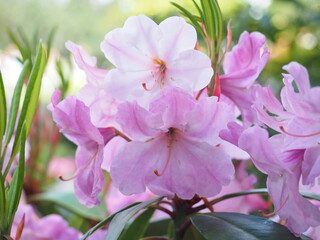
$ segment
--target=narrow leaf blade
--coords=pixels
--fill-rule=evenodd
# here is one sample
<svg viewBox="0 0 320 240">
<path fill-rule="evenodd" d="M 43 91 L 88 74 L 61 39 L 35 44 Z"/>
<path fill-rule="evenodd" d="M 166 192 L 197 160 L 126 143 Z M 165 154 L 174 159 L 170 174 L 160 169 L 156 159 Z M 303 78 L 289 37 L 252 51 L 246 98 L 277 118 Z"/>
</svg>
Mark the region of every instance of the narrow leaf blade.
<svg viewBox="0 0 320 240">
<path fill-rule="evenodd" d="M 154 213 L 155 209 L 149 208 L 151 209 L 148 209 L 137 217 L 130 225 L 121 236 L 120 239 L 121 240 L 139 240 L 144 234 L 147 228 L 148 228 L 149 222 L 151 218 Z"/>
<path fill-rule="evenodd" d="M 128 221 L 141 210 L 146 208 L 152 204 L 160 201 L 163 197 L 157 197 L 141 203 L 137 205 L 123 211 L 119 213 L 114 217 L 109 226 L 108 231 L 106 238 L 106 240 L 117 240 L 118 238 L 125 226 Z"/>
<path fill-rule="evenodd" d="M 2 138 L 5 132 L 6 128 L 7 109 L 6 104 L 6 97 L 5 92 L 2 75 L 0 71 L 0 138 L 1 142 L 0 142 L 2 145 Z M 1 155 L 1 151 L 0 153 Z"/>
</svg>

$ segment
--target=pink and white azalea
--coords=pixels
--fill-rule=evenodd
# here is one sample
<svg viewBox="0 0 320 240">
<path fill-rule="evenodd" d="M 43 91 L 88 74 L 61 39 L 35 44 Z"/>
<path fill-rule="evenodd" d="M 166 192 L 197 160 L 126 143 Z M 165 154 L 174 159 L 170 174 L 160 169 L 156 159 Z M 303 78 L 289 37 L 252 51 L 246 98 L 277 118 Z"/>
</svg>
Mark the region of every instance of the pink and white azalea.
<svg viewBox="0 0 320 240">
<path fill-rule="evenodd" d="M 112 97 L 107 94 L 105 90 L 105 79 L 109 71 L 100 68 L 96 68 L 96 58 L 88 55 L 83 49 L 82 47 L 70 41 L 66 42 L 66 47 L 73 55 L 75 61 L 79 67 L 81 69 L 85 72 L 87 79 L 87 84 L 79 90 L 77 95 L 78 99 L 84 102 L 90 109 L 90 114 L 92 122 L 95 126 L 100 128 L 105 127 L 116 126 L 114 117 L 117 109 L 118 101 Z"/>
<path fill-rule="evenodd" d="M 219 146 L 222 141 L 218 135 L 220 131 L 225 128 L 228 122 L 234 120 L 233 114 L 225 103 L 217 102 L 217 97 L 203 98 L 199 102 L 183 90 L 169 87 L 163 90 L 151 101 L 149 109 L 142 108 L 135 102 L 126 102 L 119 105 L 117 118 L 125 134 L 133 140 L 122 145 L 117 152 L 112 162 L 110 173 L 114 184 L 125 195 L 141 193 L 148 189 L 155 194 L 172 198 L 175 194 L 182 199 L 190 199 L 196 194 L 205 197 L 210 197 L 219 193 L 222 186 L 228 184 L 234 171 L 231 159 Z M 205 115 L 206 117 L 198 118 Z"/>
<path fill-rule="evenodd" d="M 104 182 L 104 177 L 101 167 L 103 159 L 103 150 L 107 142 L 115 136 L 115 132 L 113 128 L 99 129 L 92 124 L 90 117 L 90 109 L 81 101 L 74 96 L 68 96 L 66 99 L 59 103 L 59 93 L 57 90 L 52 97 L 52 112 L 54 121 L 56 122 L 60 130 L 67 138 L 78 146 L 76 153 L 76 163 L 77 171 L 74 178 L 75 192 L 80 202 L 90 207 L 99 203 L 97 197 L 101 190 Z"/>
<path fill-rule="evenodd" d="M 239 108 L 242 114 L 242 118 L 245 124 L 250 124 L 255 122 L 255 116 L 250 107 L 255 99 L 255 88 L 254 83 L 267 63 L 269 56 L 270 55 L 266 46 L 266 39 L 264 35 L 258 32 L 249 33 L 245 31 L 241 35 L 238 44 L 233 47 L 232 51 L 226 54 L 223 64 L 224 75 L 220 75 L 221 93 L 231 99 Z"/>
<path fill-rule="evenodd" d="M 259 170 L 268 175 L 267 184 L 269 194 L 275 207 L 275 210 L 282 220 L 288 220 L 288 228 L 293 232 L 298 233 L 302 233 L 310 227 L 314 227 L 320 225 L 320 212 L 318 208 L 312 204 L 306 199 L 301 196 L 299 192 L 299 182 L 302 172 L 302 162 L 304 150 L 295 150 L 287 151 L 285 147 L 284 135 L 280 134 L 274 136 L 269 139 L 268 134 L 266 130 L 256 126 L 244 130 L 240 125 L 233 124 L 229 124 L 230 131 L 225 130 L 221 132 L 221 136 L 225 139 L 230 141 L 249 153 L 255 165 Z M 231 129 L 237 129 L 231 133 Z"/>
<path fill-rule="evenodd" d="M 257 99 L 254 105 L 259 120 L 270 127 L 279 132 L 284 133 L 284 147 L 288 150 L 293 150 L 297 149 L 306 150 L 304 154 L 302 165 L 303 184 L 311 184 L 316 177 L 320 176 L 319 158 L 320 150 L 320 108 L 318 102 L 320 102 L 320 87 L 311 88 L 307 70 L 301 65 L 295 62 L 292 62 L 283 68 L 289 73 L 284 75 L 283 81 L 285 85 L 281 91 L 281 100 L 282 104 L 273 96 L 270 87 L 260 88 L 257 92 Z M 295 91 L 293 84 L 298 88 Z"/>
<path fill-rule="evenodd" d="M 197 37 L 195 29 L 182 18 L 176 17 L 171 17 L 166 19 L 158 25 L 149 18 L 143 15 L 129 17 L 123 27 L 114 30 L 108 33 L 100 46 L 107 59 L 117 68 L 111 70 L 107 75 L 106 80 L 106 89 L 107 93 L 116 98 L 122 100 L 130 100 L 140 98 L 145 95 L 153 95 L 166 86 L 173 86 L 181 88 L 189 92 L 197 91 L 208 85 L 212 76 L 213 72 L 210 59 L 203 53 L 194 49 L 196 45 Z"/>
</svg>

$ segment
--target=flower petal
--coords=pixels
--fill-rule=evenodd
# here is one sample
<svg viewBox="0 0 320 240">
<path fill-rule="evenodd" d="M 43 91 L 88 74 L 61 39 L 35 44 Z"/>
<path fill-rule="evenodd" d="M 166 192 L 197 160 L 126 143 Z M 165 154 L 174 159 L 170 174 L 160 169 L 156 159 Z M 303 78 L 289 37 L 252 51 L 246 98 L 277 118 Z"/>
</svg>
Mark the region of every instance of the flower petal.
<svg viewBox="0 0 320 240">
<path fill-rule="evenodd" d="M 222 93 L 224 86 L 231 86 L 239 88 L 246 88 L 250 87 L 257 78 L 263 69 L 267 62 L 269 57 L 269 53 L 267 47 L 265 46 L 266 40 L 265 36 L 262 34 L 257 32 L 249 33 L 245 31 L 241 34 L 238 45 L 234 46 L 231 52 L 227 53 L 223 64 L 225 75 L 220 76 Z"/>
<path fill-rule="evenodd" d="M 138 105 L 136 101 L 131 103 L 127 102 L 123 103 L 118 106 L 118 112 L 116 117 L 125 134 L 137 141 L 145 141 L 157 135 L 158 129 L 162 126 L 163 122 L 162 123 L 161 115 L 150 112 Z"/>
<path fill-rule="evenodd" d="M 170 85 L 176 86 L 186 90 L 192 92 L 199 90 L 207 86 L 209 83 L 213 74 L 213 70 L 211 67 L 211 62 L 208 56 L 201 52 L 196 50 L 187 50 L 182 52 L 178 55 L 176 59 L 170 63 L 168 63 L 167 70 L 167 80 Z"/>
<path fill-rule="evenodd" d="M 101 202 L 97 199 L 99 193 L 100 193 L 104 183 L 104 175 L 102 171 L 101 167 L 103 156 L 103 146 L 94 146 L 94 145 L 89 148 L 80 146 L 77 150 L 76 155 L 76 164 L 78 169 L 81 173 L 74 181 L 75 193 L 80 202 L 88 207 L 93 207 Z"/>
<path fill-rule="evenodd" d="M 102 81 L 105 77 L 106 76 L 108 71 L 106 70 L 100 69 L 95 67 L 96 65 L 96 58 L 88 55 L 83 49 L 82 47 L 70 41 L 67 41 L 65 45 L 68 50 L 73 54 L 75 61 L 79 67 L 81 69 L 85 71 L 88 81 L 89 82 L 97 86 L 101 85 Z"/>
<path fill-rule="evenodd" d="M 315 178 L 319 177 L 320 175 L 320 147 L 319 145 L 306 149 L 306 150 L 304 154 L 304 160 L 302 163 L 302 182 L 305 186 L 306 185 L 314 183 Z"/>
<path fill-rule="evenodd" d="M 162 37 L 159 43 L 159 57 L 162 59 L 168 59 L 166 60 L 174 59 L 179 53 L 190 49 L 194 49 L 197 41 L 197 35 L 194 27 L 187 23 L 183 18 L 179 17 L 170 17 L 159 23 L 159 27 L 162 32 Z"/>
</svg>

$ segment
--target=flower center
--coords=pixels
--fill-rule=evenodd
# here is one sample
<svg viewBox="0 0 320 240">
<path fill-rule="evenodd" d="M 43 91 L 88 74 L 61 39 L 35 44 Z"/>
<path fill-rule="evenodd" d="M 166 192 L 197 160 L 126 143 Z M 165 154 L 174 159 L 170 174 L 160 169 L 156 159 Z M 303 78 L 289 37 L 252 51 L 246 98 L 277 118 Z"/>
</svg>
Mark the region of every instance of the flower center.
<svg viewBox="0 0 320 240">
<path fill-rule="evenodd" d="M 154 72 L 152 72 L 152 77 L 155 78 L 154 84 L 150 87 L 148 87 L 146 83 L 141 84 L 146 91 L 150 91 L 154 89 L 155 87 L 159 85 L 161 89 L 164 86 L 166 73 L 166 64 L 163 60 L 155 58 L 154 60 L 153 58 L 153 62 L 156 66 L 156 71 Z"/>
</svg>

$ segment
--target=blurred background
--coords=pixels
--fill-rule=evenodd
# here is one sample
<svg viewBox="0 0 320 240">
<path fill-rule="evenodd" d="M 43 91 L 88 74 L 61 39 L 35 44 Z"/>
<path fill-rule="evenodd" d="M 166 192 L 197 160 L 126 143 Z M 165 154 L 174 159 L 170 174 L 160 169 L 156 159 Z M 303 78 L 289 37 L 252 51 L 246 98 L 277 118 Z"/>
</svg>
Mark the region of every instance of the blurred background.
<svg viewBox="0 0 320 240">
<path fill-rule="evenodd" d="M 57 28 L 52 48 L 64 56 L 68 54 L 64 46 L 67 40 L 83 45 L 90 55 L 97 56 L 101 67 L 107 67 L 100 49 L 100 43 L 107 32 L 117 27 L 121 27 L 128 16 L 132 15 L 143 14 L 153 18 L 158 23 L 168 16 L 179 15 L 178 11 L 171 5 L 169 0 L 154 1 L 150 0 L 0 0 L 0 49 L 6 49 L 10 41 L 5 31 L 7 27 L 14 31 L 18 28 L 22 28 L 27 35 L 32 36 L 37 34 L 45 40 L 53 26 Z M 264 84 L 271 83 L 276 92 L 281 86 L 281 67 L 291 61 L 298 61 L 307 67 L 314 85 L 319 79 L 320 57 L 320 0 L 219 0 L 224 15 L 225 23 L 232 18 L 233 43 L 237 43 L 240 33 L 245 30 L 251 31 L 260 31 L 268 37 L 268 44 L 271 54 L 270 60 L 260 79 Z M 181 5 L 189 9 L 193 9 L 192 0 L 175 0 Z"/>
</svg>

